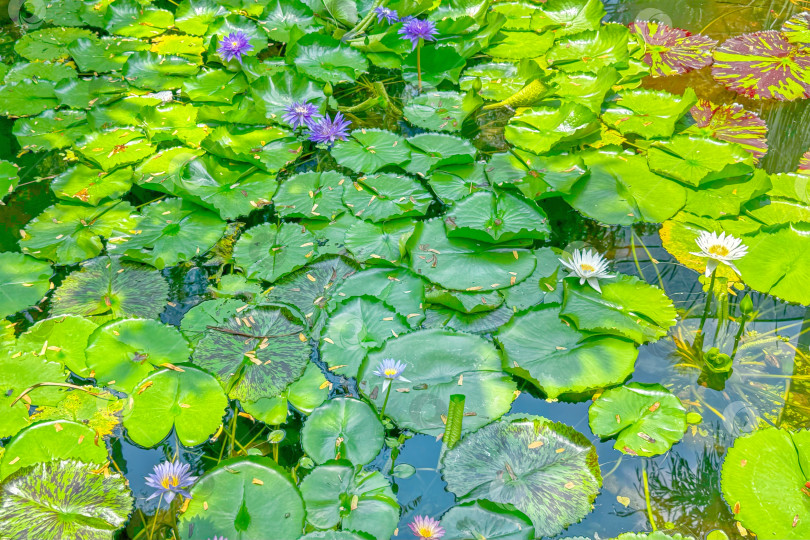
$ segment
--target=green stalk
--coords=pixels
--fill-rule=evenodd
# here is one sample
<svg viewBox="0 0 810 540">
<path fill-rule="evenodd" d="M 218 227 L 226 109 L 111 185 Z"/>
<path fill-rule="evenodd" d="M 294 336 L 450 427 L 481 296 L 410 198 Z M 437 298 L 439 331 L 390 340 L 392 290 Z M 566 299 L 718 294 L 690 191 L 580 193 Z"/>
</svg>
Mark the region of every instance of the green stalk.
<svg viewBox="0 0 810 540">
<path fill-rule="evenodd" d="M 419 92 L 421 95 L 422 89 L 421 64 L 421 38 L 420 42 L 417 46 L 417 63 L 418 85 L 418 94 Z"/>
<path fill-rule="evenodd" d="M 443 440 L 448 449 L 452 449 L 457 444 L 461 437 L 465 403 L 465 395 L 459 394 L 454 394 L 450 396 L 448 412 Z"/>
<path fill-rule="evenodd" d="M 153 520 L 151 530 L 149 534 L 149 540 L 152 540 L 154 532 L 155 532 L 155 528 L 160 509 L 161 503 L 162 503 L 163 493 L 161 493 L 159 499 L 159 500 Z"/>
<path fill-rule="evenodd" d="M 643 463 L 643 467 L 642 472 L 646 506 L 649 521 L 653 532 L 657 532 L 657 527 L 655 523 L 653 515 L 651 506 L 650 493 L 648 483 L 648 478 L 646 466 L 646 459 Z"/>
<path fill-rule="evenodd" d="M 386 0 L 376 0 L 369 10 L 366 16 L 362 19 L 351 29 L 342 36 L 342 41 L 347 41 L 353 38 L 358 34 L 365 31 L 372 22 L 376 14 L 374 10 L 379 7 L 384 6 Z"/>
<path fill-rule="evenodd" d="M 701 320 L 698 332 L 702 333 L 704 325 L 709 313 L 713 296 L 716 274 L 716 268 L 711 274 L 711 278 L 704 310 Z"/>
<path fill-rule="evenodd" d="M 389 380 L 389 384 L 388 387 L 386 391 L 386 395 L 384 401 L 380 415 L 380 416 L 381 421 L 384 417 L 385 411 L 388 401 L 393 384 L 393 382 Z"/>
</svg>

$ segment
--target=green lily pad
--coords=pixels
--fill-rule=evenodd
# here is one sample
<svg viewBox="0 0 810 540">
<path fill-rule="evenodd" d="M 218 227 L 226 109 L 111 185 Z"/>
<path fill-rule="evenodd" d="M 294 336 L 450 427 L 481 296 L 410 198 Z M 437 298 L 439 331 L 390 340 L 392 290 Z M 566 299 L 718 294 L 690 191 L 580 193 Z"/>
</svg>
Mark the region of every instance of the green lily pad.
<svg viewBox="0 0 810 540">
<path fill-rule="evenodd" d="M 318 32 L 322 25 L 314 18 L 312 9 L 306 4 L 297 0 L 273 0 L 266 5 L 262 26 L 272 40 L 286 43 L 292 41 L 295 34 L 300 30 L 306 33 Z M 357 23 L 356 18 L 351 24 Z"/>
<path fill-rule="evenodd" d="M 488 55 L 494 58 L 513 60 L 527 59 L 540 57 L 553 46 L 555 35 L 551 32 L 515 31 L 505 31 L 498 32 L 493 39 L 491 44 L 483 51 Z"/>
<path fill-rule="evenodd" d="M 347 299 L 367 295 L 380 300 L 386 305 L 394 309 L 400 316 L 405 318 L 408 324 L 412 328 L 419 326 L 424 318 L 424 311 L 423 304 L 425 296 L 425 285 L 423 280 L 405 268 L 368 268 L 347 276 L 342 282 L 338 283 L 332 292 L 328 308 L 332 310 L 337 302 L 345 302 Z"/>
<path fill-rule="evenodd" d="M 521 108 L 510 120 L 504 131 L 504 135 L 507 141 L 520 148 L 538 154 L 546 153 L 554 146 L 560 143 L 572 142 L 582 138 L 595 131 L 597 127 L 597 119 L 595 114 L 584 106 L 571 102 L 567 102 L 558 107 L 541 107 Z"/>
<path fill-rule="evenodd" d="M 534 269 L 535 261 L 528 250 L 492 246 L 466 239 L 448 237 L 442 220 L 431 220 L 419 224 L 414 234 L 408 242 L 411 270 L 448 289 L 463 290 L 488 290 L 505 288 L 525 279 Z M 458 268 L 464 268 L 465 272 L 459 272 Z"/>
<path fill-rule="evenodd" d="M 194 367 L 183 366 L 181 371 L 165 369 L 152 374 L 138 382 L 124 411 L 123 424 L 127 431 L 128 437 L 137 444 L 146 447 L 156 446 L 175 428 L 179 442 L 188 447 L 195 446 L 204 442 L 217 430 L 228 406 L 228 400 L 216 378 Z"/>
<path fill-rule="evenodd" d="M 762 232 L 750 238 L 743 238 L 743 243 L 750 247 L 747 255 L 735 262 L 743 281 L 753 289 L 772 295 L 787 301 L 805 304 L 810 303 L 810 289 L 805 270 L 810 262 L 810 239 L 807 234 L 806 226 L 790 225 L 771 233 Z"/>
<path fill-rule="evenodd" d="M 678 397 L 659 384 L 634 383 L 606 390 L 589 408 L 589 420 L 592 431 L 597 435 L 604 438 L 616 436 L 615 448 L 627 454 L 642 456 L 651 456 L 665 453 L 682 438 L 687 428 L 686 411 Z"/>
<path fill-rule="evenodd" d="M 179 151 L 170 158 L 170 166 L 179 173 L 174 179 L 172 191 L 212 210 L 218 211 L 222 219 L 232 219 L 246 215 L 258 208 L 269 205 L 277 186 L 274 175 L 258 169 L 251 164 L 220 159 L 210 154 L 205 154 L 195 160 L 193 155 L 185 151 Z M 154 185 L 154 174 L 153 181 L 149 183 Z"/>
<path fill-rule="evenodd" d="M 83 72 L 90 72 L 103 73 L 121 70 L 131 54 L 138 51 L 144 51 L 149 49 L 149 43 L 139 39 L 124 39 L 120 37 L 104 36 L 99 38 L 95 37 L 78 39 L 67 45 L 67 49 L 79 68 Z"/>
<path fill-rule="evenodd" d="M 502 101 L 506 100 L 523 89 L 529 79 L 541 74 L 538 68 L 527 62 L 523 63 L 501 62 L 490 62 L 468 67 L 464 72 L 460 80 L 461 89 L 468 92 L 480 81 L 481 89 L 476 92 L 480 97 L 487 100 Z"/>
<path fill-rule="evenodd" d="M 407 172 L 418 175 L 423 178 L 437 169 L 442 169 L 464 164 L 470 164 L 474 162 L 477 150 L 468 140 L 450 135 L 437 133 L 421 133 L 405 140 L 411 151 L 411 159 L 405 168 Z"/>
<path fill-rule="evenodd" d="M 90 336 L 86 352 L 86 365 L 100 385 L 131 394 L 140 381 L 152 372 L 157 367 L 167 364 L 174 365 L 188 361 L 191 351 L 187 342 L 178 329 L 151 319 L 123 319 L 102 325 Z"/>
<path fill-rule="evenodd" d="M 459 505 L 452 508 L 442 516 L 441 523 L 448 538 L 481 538 L 503 540 L 532 540 L 535 536 L 531 521 L 520 512 L 508 510 L 485 500 Z"/>
<path fill-rule="evenodd" d="M 225 232 L 226 223 L 215 214 L 178 198 L 170 198 L 152 203 L 144 208 L 130 232 L 108 247 L 110 254 L 123 253 L 124 257 L 147 263 L 159 269 L 192 259 L 209 251 Z"/>
<path fill-rule="evenodd" d="M 268 126 L 264 128 L 234 126 L 230 127 L 221 126 L 215 129 L 202 144 L 203 148 L 222 158 L 246 162 L 269 173 L 275 173 L 288 163 L 296 159 L 301 151 L 301 143 L 293 137 L 291 132 L 281 128 Z"/>
<path fill-rule="evenodd" d="M 65 538 L 81 538 L 85 540 L 113 540 L 116 531 L 124 526 L 133 508 L 133 499 L 125 478 L 117 474 L 104 475 L 94 471 L 97 466 L 73 460 L 65 460 L 35 464 L 7 478 L 0 486 L 0 520 L 5 524 L 3 532 L 11 538 L 36 538 L 40 540 L 59 540 Z"/>
<path fill-rule="evenodd" d="M 324 463 L 333 459 L 345 459 L 354 464 L 361 465 L 371 462 L 383 446 L 384 431 L 375 411 L 366 403 L 357 399 L 346 397 L 337 397 L 316 408 L 305 422 L 301 434 L 301 442 L 305 453 L 317 463 Z"/>
<path fill-rule="evenodd" d="M 285 57 L 285 61 L 304 74 L 314 79 L 333 84 L 346 81 L 353 82 L 363 73 L 368 72 L 368 61 L 362 53 L 327 35 L 316 33 L 303 36 L 293 46 L 289 48 Z"/>
<path fill-rule="evenodd" d="M 392 166 L 404 166 L 410 159 L 410 152 L 402 137 L 389 131 L 378 129 L 354 130 L 347 141 L 337 143 L 331 150 L 331 154 L 340 165 L 361 173 L 372 174 L 385 167 Z"/>
<path fill-rule="evenodd" d="M 505 192 L 497 194 L 486 191 L 480 191 L 469 196 L 456 203 L 446 215 L 445 220 L 448 238 L 464 238 L 486 242 L 498 243 L 518 239 L 545 239 L 550 233 L 545 213 L 532 201 L 527 201 Z"/>
<path fill-rule="evenodd" d="M 412 124 L 425 129 L 435 131 L 457 132 L 461 131 L 464 120 L 480 107 L 483 101 L 477 94 L 471 92 L 464 94 L 448 91 L 441 92 L 437 91 L 431 91 L 417 96 L 404 107 L 404 115 L 406 120 Z"/>
<path fill-rule="evenodd" d="M 672 136 L 675 129 L 675 124 L 697 103 L 697 97 L 693 89 L 687 88 L 683 95 L 679 96 L 660 90 L 643 89 L 627 90 L 620 93 L 617 101 L 610 103 L 602 114 L 602 119 L 607 125 L 616 129 L 624 135 L 635 134 L 648 139 L 657 138 L 666 138 Z"/>
<path fill-rule="evenodd" d="M 237 242 L 234 251 L 234 258 L 237 264 L 244 268 L 248 278 L 259 278 L 271 282 L 305 265 L 312 259 L 316 249 L 314 235 L 297 224 L 289 223 L 283 223 L 279 225 L 265 223 L 247 230 Z"/>
<path fill-rule="evenodd" d="M 77 149 L 82 155 L 106 171 L 112 170 L 120 166 L 139 162 L 155 152 L 155 148 L 146 138 L 145 134 L 139 130 L 128 128 L 119 128 L 109 131 L 91 133 L 79 142 Z"/>
<path fill-rule="evenodd" d="M 441 202 L 447 204 L 460 199 L 480 190 L 490 188 L 489 182 L 487 181 L 483 162 L 467 163 L 467 164 L 443 166 L 432 172 L 428 179 L 428 183 L 431 189 Z"/>
<path fill-rule="evenodd" d="M 101 203 L 116 199 L 124 195 L 130 191 L 133 181 L 133 171 L 129 168 L 123 168 L 108 172 L 82 164 L 78 164 L 57 176 L 51 184 L 51 189 L 58 198 L 71 201 L 76 200 L 92 206 L 97 206 Z"/>
<path fill-rule="evenodd" d="M 260 539 L 271 531 L 274 538 L 280 540 L 298 540 L 303 529 L 305 516 L 304 506 L 301 496 L 285 471 L 269 458 L 250 456 L 224 460 L 200 478 L 190 490 L 192 497 L 187 509 L 182 515 L 178 528 L 181 532 L 181 540 L 195 540 L 224 534 L 227 538 Z"/>
<path fill-rule="evenodd" d="M 216 376 L 230 398 L 246 401 L 255 401 L 263 397 L 273 397 L 278 395 L 291 383 L 299 378 L 307 364 L 311 353 L 311 346 L 303 333 L 304 328 L 290 318 L 280 309 L 257 307 L 234 313 L 220 324 L 208 326 L 205 335 L 197 342 L 192 359 L 195 364 Z"/>
<path fill-rule="evenodd" d="M 606 95 L 619 80 L 620 76 L 617 70 L 611 66 L 600 68 L 595 73 L 555 71 L 550 81 L 555 87 L 553 94 L 567 102 L 580 104 L 590 110 L 595 114 L 599 114 Z"/>
<path fill-rule="evenodd" d="M 356 377 L 363 359 L 368 351 L 381 346 L 387 338 L 395 337 L 408 329 L 404 319 L 391 308 L 369 297 L 364 296 L 351 299 L 339 304 L 335 310 L 330 313 L 329 319 L 322 335 L 320 348 L 322 360 L 330 366 L 330 371 L 352 377 Z"/>
<path fill-rule="evenodd" d="M 18 470 L 40 462 L 48 462 L 71 459 L 100 465 L 108 460 L 107 449 L 103 440 L 96 440 L 95 432 L 85 425 L 75 422 L 53 420 L 34 424 L 22 430 L 7 443 L 0 464 L 0 479 L 5 479 Z"/>
<path fill-rule="evenodd" d="M 0 201 L 1 201 L 15 190 L 19 182 L 19 166 L 11 162 L 3 160 L 0 160 Z"/>
<path fill-rule="evenodd" d="M 279 122 L 289 106 L 295 102 L 307 102 L 321 107 L 325 103 L 326 99 L 320 84 L 306 77 L 287 70 L 281 72 L 263 76 L 250 84 L 250 90 L 258 106 L 263 105 L 267 118 Z"/>
<path fill-rule="evenodd" d="M 26 225 L 19 241 L 22 251 L 38 258 L 50 260 L 58 264 L 67 264 L 76 263 L 99 255 L 103 248 L 102 238 L 108 238 L 132 227 L 133 223 L 132 219 L 133 207 L 127 202 L 117 200 L 105 203 L 97 207 L 91 207 L 66 203 L 58 203 L 46 209 Z"/>
<path fill-rule="evenodd" d="M 561 310 L 561 315 L 571 320 L 579 330 L 612 334 L 629 338 L 640 344 L 657 340 L 665 336 L 676 321 L 677 314 L 672 302 L 662 290 L 632 276 L 620 274 L 612 279 L 600 280 L 601 294 L 586 284 L 580 285 L 576 279 L 565 280 L 563 304 Z"/>
<path fill-rule="evenodd" d="M 565 393 L 582 393 L 623 382 L 633 371 L 636 358 L 638 353 L 632 341 L 608 335 L 591 335 L 579 332 L 559 319 L 559 307 L 552 304 L 535 308 L 528 312 L 517 315 L 497 332 L 495 339 L 505 353 L 505 370 L 528 380 L 552 398 Z M 543 328 L 543 332 L 538 332 L 537 328 Z"/>
<path fill-rule="evenodd" d="M 120 423 L 120 412 L 124 405 L 124 400 L 116 398 L 113 394 L 91 386 L 84 386 L 83 390 L 75 389 L 66 391 L 63 397 L 56 406 L 38 406 L 36 412 L 32 417 L 33 421 L 52 420 L 68 420 L 80 423 L 92 429 L 99 438 L 111 436 Z"/>
<path fill-rule="evenodd" d="M 225 17 L 217 18 L 209 27 L 204 37 L 206 47 L 216 38 L 218 44 L 224 37 L 233 33 L 239 32 L 244 33 L 253 49 L 243 54 L 245 58 L 255 57 L 267 47 L 268 41 L 265 31 L 254 21 L 258 12 L 253 13 L 254 19 L 233 12 Z M 252 2 L 235 3 L 233 11 L 240 12 L 250 16 L 249 10 L 258 8 L 261 12 L 261 7 Z M 219 56 L 220 61 L 225 64 L 239 65 L 236 60 L 225 61 Z"/>
<path fill-rule="evenodd" d="M 620 151 L 598 150 L 581 154 L 585 164 L 590 170 L 590 174 L 575 184 L 569 193 L 563 196 L 566 201 L 583 214 L 604 223 L 627 225 L 640 222 L 660 223 L 674 216 L 686 203 L 687 190 L 680 184 L 650 171 L 645 158 L 629 151 Z"/>
<path fill-rule="evenodd" d="M 512 186 L 516 188 L 528 198 L 538 200 L 570 193 L 581 177 L 585 175 L 587 170 L 581 157 L 576 154 L 566 154 L 543 156 L 513 148 L 511 153 L 500 153 L 493 155 L 488 164 L 487 175 L 493 185 L 504 187 Z"/>
<path fill-rule="evenodd" d="M 22 147 L 35 152 L 66 148 L 72 146 L 74 141 L 89 133 L 90 129 L 85 121 L 86 117 L 85 113 L 80 111 L 64 110 L 60 111 L 46 111 L 37 117 L 23 118 L 17 120 L 14 125 L 13 133 Z"/>
<path fill-rule="evenodd" d="M 306 218 L 331 220 L 341 213 L 346 210 L 342 200 L 344 189 L 342 185 L 350 179 L 334 171 L 324 172 L 307 172 L 294 175 L 282 182 L 273 198 L 275 210 L 282 218 Z"/>
<path fill-rule="evenodd" d="M 560 255 L 551 248 L 541 248 L 533 252 L 537 261 L 535 268 L 529 277 L 520 283 L 499 292 L 505 297 L 505 305 L 517 311 L 522 311 L 543 303 L 561 303 L 563 299 L 563 278 L 567 275 L 561 266 Z"/>
<path fill-rule="evenodd" d="M 329 384 L 317 364 L 309 363 L 301 377 L 290 385 L 278 396 L 267 398 L 261 398 L 254 402 L 241 401 L 242 408 L 257 419 L 270 425 L 277 425 L 285 423 L 290 412 L 289 404 L 306 415 L 310 414 L 327 399 L 331 390 L 331 382 Z"/>
<path fill-rule="evenodd" d="M 345 233 L 345 246 L 358 262 L 365 262 L 370 264 L 383 263 L 397 264 L 406 256 L 406 243 L 418 225 L 412 220 L 407 218 L 375 224 L 365 221 L 352 218 L 354 222 Z"/>
<path fill-rule="evenodd" d="M 318 466 L 301 482 L 301 490 L 307 513 L 307 523 L 318 529 L 329 529 L 339 525 L 343 529 L 370 534 L 374 538 L 389 538 L 394 534 L 399 518 L 399 505 L 388 481 L 380 472 L 357 470 L 346 461 L 337 461 Z M 351 501 L 349 508 L 345 507 L 345 500 Z"/>
<path fill-rule="evenodd" d="M 138 51 L 129 55 L 123 67 L 123 74 L 130 83 L 140 88 L 156 91 L 170 90 L 180 88 L 186 79 L 197 74 L 199 67 L 196 63 L 180 56 L 170 55 L 161 55 L 148 51 Z"/>
<path fill-rule="evenodd" d="M 211 69 L 204 69 L 193 78 L 183 82 L 183 90 L 194 103 L 212 103 L 231 104 L 235 96 L 248 89 L 248 85 L 243 76 L 226 71 Z"/>
<path fill-rule="evenodd" d="M 513 415 L 465 436 L 458 445 L 446 453 L 441 462 L 443 476 L 449 490 L 462 500 L 486 499 L 498 504 L 512 505 L 531 520 L 537 536 L 549 537 L 557 535 L 570 525 L 579 521 L 591 511 L 593 502 L 602 484 L 596 449 L 583 435 L 567 425 L 540 417 Z"/>
<path fill-rule="evenodd" d="M 605 67 L 619 65 L 627 61 L 630 55 L 628 44 L 630 40 L 630 33 L 624 25 L 612 23 L 607 23 L 595 30 L 583 32 L 568 36 L 556 41 L 544 58 L 555 68 L 568 72 L 585 72 L 596 73 Z M 588 3 L 595 3 L 591 0 Z"/>
<path fill-rule="evenodd" d="M 67 374 L 61 364 L 43 358 L 37 355 L 44 347 L 40 346 L 36 353 L 26 351 L 20 354 L 24 349 L 20 348 L 17 352 L 12 354 L 10 350 L 0 357 L 0 414 L 0 438 L 13 436 L 32 422 L 29 416 L 29 403 L 22 399 L 11 405 L 24 391 L 39 383 L 64 383 Z M 58 404 L 64 395 L 63 391 L 54 387 L 38 387 L 26 394 L 33 404 L 39 406 L 52 406 Z"/>
<path fill-rule="evenodd" d="M 151 37 L 161 34 L 174 25 L 174 17 L 171 11 L 156 8 L 149 5 L 144 6 L 132 0 L 111 2 L 105 13 L 106 30 L 111 34 L 139 38 Z"/>
<path fill-rule="evenodd" d="M 647 157 L 650 170 L 676 179 L 684 183 L 696 186 L 713 180 L 746 174 L 753 171 L 753 156 L 739 145 L 709 139 L 686 136 L 676 136 L 669 140 L 656 143 L 649 148 Z"/>
<path fill-rule="evenodd" d="M 514 397 L 515 383 L 501 371 L 502 358 L 491 342 L 479 336 L 439 329 L 417 330 L 388 340 L 381 349 L 369 353 L 361 368 L 358 378 L 360 390 L 379 408 L 385 399 L 386 393 L 382 391 L 383 379 L 373 374 L 383 359 L 392 358 L 407 364 L 403 376 L 413 382 L 394 381 L 385 413 L 401 428 L 436 436 L 444 432 L 445 426 L 440 415 L 447 415 L 450 394 L 465 394 L 468 411 L 463 420 L 463 432 L 474 431 L 500 417 L 508 411 Z"/>
<path fill-rule="evenodd" d="M 347 182 L 343 184 L 343 202 L 352 212 L 357 217 L 375 222 L 386 221 L 394 218 L 425 215 L 433 200 L 432 195 L 416 180 L 406 175 L 384 174 L 363 176 L 351 183 Z"/>
<path fill-rule="evenodd" d="M 566 36 L 600 28 L 600 23 L 606 13 L 603 3 L 599 0 L 550 0 L 540 7 L 547 21 L 559 27 L 554 29 L 555 35 Z"/>
<path fill-rule="evenodd" d="M 198 342 L 205 334 L 209 326 L 216 326 L 221 324 L 236 313 L 236 309 L 246 304 L 240 300 L 234 299 L 217 298 L 217 299 L 203 301 L 193 307 L 183 316 L 180 326 L 181 331 L 192 346 L 196 346 Z"/>
<path fill-rule="evenodd" d="M 185 33 L 198 36 L 206 34 L 208 27 L 219 18 L 228 14 L 228 10 L 222 5 L 212 0 L 184 0 L 177 7 L 175 14 L 175 22 L 178 27 L 182 28 Z"/>
<path fill-rule="evenodd" d="M 14 50 L 26 59 L 33 61 L 52 61 L 69 56 L 67 46 L 72 42 L 81 38 L 87 38 L 96 36 L 91 30 L 76 28 L 47 28 L 27 33 L 14 43 Z"/>
<path fill-rule="evenodd" d="M 789 431 L 772 427 L 767 427 L 753 432 L 736 440 L 733 447 L 729 449 L 722 466 L 721 486 L 724 499 L 734 511 L 736 519 L 760 537 L 772 536 L 776 538 L 801 539 L 810 535 L 810 520 L 806 519 L 810 507 L 810 500 L 802 490 L 808 478 L 806 470 L 810 445 L 810 431 Z"/>
<path fill-rule="evenodd" d="M 68 275 L 54 294 L 52 300 L 51 315 L 80 315 L 93 318 L 96 322 L 125 317 L 156 318 L 164 309 L 168 295 L 168 284 L 159 273 L 146 266 L 129 263 L 123 263 L 116 257 L 100 257 L 82 263 L 82 268 Z"/>
<path fill-rule="evenodd" d="M 37 115 L 48 109 L 57 108 L 58 102 L 54 88 L 56 84 L 45 81 L 38 82 L 22 82 L 0 86 L 0 114 L 4 116 L 24 116 Z"/>
<path fill-rule="evenodd" d="M 88 378 L 90 371 L 87 367 L 85 350 L 91 335 L 98 326 L 96 322 L 77 315 L 60 315 L 39 321 L 17 339 L 15 349 L 38 354 L 38 356 L 52 362 L 57 362 L 83 378 Z"/>
<path fill-rule="evenodd" d="M 11 252 L 1 252 L 0 257 L 0 317 L 5 317 L 25 308 L 32 306 L 42 300 L 49 290 L 50 282 L 53 271 L 49 263 L 23 254 Z"/>
</svg>

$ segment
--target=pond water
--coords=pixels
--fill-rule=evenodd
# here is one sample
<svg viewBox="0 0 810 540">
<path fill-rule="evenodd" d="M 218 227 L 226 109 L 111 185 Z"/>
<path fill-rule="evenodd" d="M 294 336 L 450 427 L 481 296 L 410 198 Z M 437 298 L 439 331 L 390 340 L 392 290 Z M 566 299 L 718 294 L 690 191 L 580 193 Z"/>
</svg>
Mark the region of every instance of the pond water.
<svg viewBox="0 0 810 540">
<path fill-rule="evenodd" d="M 636 277 L 662 288 L 680 313 L 677 322 L 660 341 L 642 344 L 629 382 L 660 383 L 680 398 L 691 420 L 682 439 L 661 455 L 640 458 L 614 449 L 614 439 L 600 439 L 588 426 L 592 392 L 549 399 L 529 381 L 514 376 L 518 392 L 509 413 L 538 415 L 573 427 L 595 446 L 604 484 L 589 514 L 554 537 L 613 538 L 626 531 L 650 531 L 652 527 L 702 539 L 715 530 L 723 530 L 729 538 L 741 538 L 743 529 L 721 493 L 720 468 L 736 438 L 771 425 L 797 430 L 810 428 L 810 387 L 808 315 L 807 307 L 740 287 L 726 301 L 728 321 L 710 316 L 702 332 L 698 330 L 707 296 L 699 273 L 683 264 L 664 247 L 656 224 L 606 225 L 582 216 L 573 207 L 557 208 L 543 202 L 553 232 L 549 244 L 569 252 L 582 247 L 594 248 L 612 261 L 612 271 Z M 777 28 L 802 9 L 802 2 L 675 0 L 670 2 L 606 0 L 607 21 L 627 24 L 635 20 L 654 20 L 722 41 L 733 35 Z M 387 474 L 401 509 L 396 539 L 415 538 L 408 526 L 417 515 L 440 517 L 459 502 L 447 488 L 440 467 L 444 444 L 433 434 L 412 433 L 391 426 L 389 437 L 406 434 L 396 456 L 387 445 L 364 469 Z M 681 94 L 688 88 L 714 103 L 739 103 L 762 118 L 768 125 L 768 153 L 759 165 L 770 173 L 795 171 L 800 157 L 810 146 L 810 100 L 785 102 L 744 98 L 716 83 L 708 67 L 680 75 L 644 80 L 643 87 Z M 200 476 L 217 465 L 229 443 L 225 436 L 195 447 L 180 446 L 175 433 L 150 449 L 134 443 L 119 425 L 108 443 L 113 467 L 126 475 L 137 509 L 127 527 L 115 538 L 143 540 L 143 522 L 150 521 L 159 503 L 144 479 L 159 462 L 179 459 Z M 66 168 L 64 152 L 24 152 L 12 134 L 14 119 L 0 118 L 0 158 L 20 165 L 19 185 L 0 208 L 0 252 L 19 251 L 20 231 L 32 219 L 57 201 L 47 182 Z M 234 265 L 205 264 L 197 258 L 160 270 L 169 285 L 168 305 L 160 315 L 160 321 L 178 327 L 190 309 L 213 297 L 211 285 Z M 221 429 L 234 431 L 236 443 L 274 457 L 280 465 L 293 470 L 303 455 L 300 432 L 307 416 L 294 409 L 281 427 L 287 435 L 278 446 L 263 442 L 276 427 L 251 420 L 250 415 L 235 416 L 232 401 Z M 512 115 L 479 110 L 464 130 L 476 132 L 475 144 L 486 156 L 505 149 L 504 128 Z M 726 353 L 739 349 L 730 377 L 708 377 L 692 345 L 700 335 Z M 356 379 L 333 374 L 316 349 L 312 358 L 330 384 L 329 398 L 344 395 L 362 397 Z M 421 132 L 380 109 L 357 114 L 364 127 L 387 127 L 407 136 Z M 17 323 L 18 334 L 49 315 L 47 309 L 29 309 L 8 318 Z M 749 292 L 757 317 L 747 323 L 739 344 L 734 343 L 745 294 Z M 3 28 L 3 61 L 12 62 L 14 44 L 20 37 L 19 26 L 9 23 Z M 273 213 L 264 208 L 241 220 L 248 227 L 276 220 Z M 157 196 L 139 186 L 127 196 L 134 207 L 145 205 Z M 58 289 L 76 264 L 56 266 L 52 284 Z M 391 467 L 406 464 L 416 469 L 410 477 L 390 476 Z M 301 158 L 297 171 L 312 171 L 321 163 Z M 88 382 L 75 375 L 69 380 L 76 384 Z M 366 10 L 370 2 L 358 2 Z"/>
</svg>

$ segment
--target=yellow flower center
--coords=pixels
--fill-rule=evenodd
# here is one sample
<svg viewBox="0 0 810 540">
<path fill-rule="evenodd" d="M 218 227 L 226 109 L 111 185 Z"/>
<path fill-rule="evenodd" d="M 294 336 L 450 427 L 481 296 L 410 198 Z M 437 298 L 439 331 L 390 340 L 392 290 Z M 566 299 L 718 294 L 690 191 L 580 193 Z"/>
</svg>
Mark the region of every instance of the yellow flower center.
<svg viewBox="0 0 810 540">
<path fill-rule="evenodd" d="M 386 377 L 394 377 L 397 373 L 397 371 L 398 370 L 389 368 L 384 370 L 384 373 Z"/>
<path fill-rule="evenodd" d="M 232 47 L 236 48 L 239 45 L 237 41 L 232 41 Z"/>
<path fill-rule="evenodd" d="M 428 526 L 424 526 L 419 528 L 419 535 L 424 538 L 432 538 L 433 536 L 433 528 Z"/>
<path fill-rule="evenodd" d="M 582 263 L 581 265 L 580 263 L 580 268 L 585 271 L 590 272 L 594 272 L 596 269 L 592 266 L 588 264 Z"/>
<path fill-rule="evenodd" d="M 717 244 L 712 246 L 707 250 L 710 254 L 723 257 L 727 256 L 730 252 L 728 248 L 722 245 Z"/>
<path fill-rule="evenodd" d="M 168 489 L 171 487 L 176 487 L 179 482 L 179 478 L 174 475 L 168 475 L 161 480 L 161 485 L 164 489 Z"/>
</svg>

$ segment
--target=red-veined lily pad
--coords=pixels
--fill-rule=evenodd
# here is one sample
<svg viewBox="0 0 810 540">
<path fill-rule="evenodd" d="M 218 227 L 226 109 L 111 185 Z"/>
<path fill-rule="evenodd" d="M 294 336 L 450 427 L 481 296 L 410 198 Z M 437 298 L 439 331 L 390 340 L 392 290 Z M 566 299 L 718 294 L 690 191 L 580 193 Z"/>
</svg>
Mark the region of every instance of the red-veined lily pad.
<svg viewBox="0 0 810 540">
<path fill-rule="evenodd" d="M 776 31 L 760 31 L 731 38 L 715 49 L 712 76 L 727 88 L 747 97 L 758 99 L 773 99 L 787 101 L 810 97 L 810 50 L 789 41 L 783 33 Z"/>
<path fill-rule="evenodd" d="M 792 15 L 784 24 L 781 29 L 788 41 L 795 43 L 806 44 L 810 43 L 810 12 L 804 11 Z"/>
<path fill-rule="evenodd" d="M 767 136 L 768 128 L 766 123 L 755 113 L 747 110 L 739 103 L 723 104 L 717 105 L 705 100 L 700 100 L 690 111 L 691 116 L 695 120 L 695 124 L 682 133 L 695 133 L 738 144 L 754 155 L 757 160 L 763 157 L 768 149 Z"/>
<path fill-rule="evenodd" d="M 665 76 L 684 73 L 711 65 L 713 60 L 711 52 L 718 42 L 710 38 L 700 35 L 693 35 L 685 30 L 671 27 L 665 24 L 652 21 L 636 21 L 630 24 L 630 30 L 642 38 L 646 45 L 646 52 L 643 58 L 646 63 L 651 66 L 651 75 L 656 76 Z"/>
</svg>

